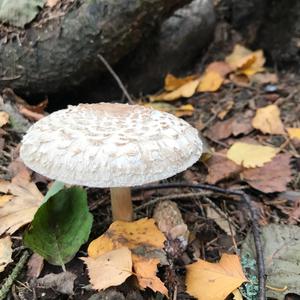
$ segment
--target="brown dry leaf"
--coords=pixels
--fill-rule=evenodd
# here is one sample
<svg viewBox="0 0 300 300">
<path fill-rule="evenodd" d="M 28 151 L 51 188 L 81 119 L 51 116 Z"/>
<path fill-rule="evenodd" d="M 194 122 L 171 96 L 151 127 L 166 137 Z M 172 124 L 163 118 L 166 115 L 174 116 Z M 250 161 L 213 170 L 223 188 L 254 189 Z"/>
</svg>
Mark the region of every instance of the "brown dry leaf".
<svg viewBox="0 0 300 300">
<path fill-rule="evenodd" d="M 89 257 L 85 258 L 81 258 L 87 266 L 91 284 L 94 289 L 101 290 L 105 289 L 112 286 L 116 286 L 122 284 L 128 277 L 132 275 L 132 259 L 131 252 L 127 247 L 123 247 L 113 250 L 97 257 L 98 258 Z"/>
<path fill-rule="evenodd" d="M 250 85 L 250 81 L 248 77 L 246 75 L 242 74 L 230 74 L 229 78 L 236 86 L 243 87 L 248 87 Z"/>
<path fill-rule="evenodd" d="M 230 73 L 233 71 L 231 67 L 226 62 L 222 61 L 215 61 L 217 62 L 210 63 L 206 68 L 206 72 L 215 72 L 222 76 L 224 78 Z"/>
<path fill-rule="evenodd" d="M 208 174 L 206 178 L 206 182 L 210 184 L 214 184 L 220 181 L 221 180 L 230 178 L 235 176 L 241 172 L 242 168 L 242 167 L 230 160 L 226 157 L 226 149 L 219 152 L 213 154 L 213 155 L 206 163 L 208 171 Z"/>
<path fill-rule="evenodd" d="M 197 78 L 184 84 L 177 89 L 171 92 L 163 92 L 162 94 L 149 96 L 149 98 L 151 102 L 160 101 L 173 101 L 178 99 L 182 97 L 187 98 L 192 97 L 196 91 L 197 88 L 201 79 Z"/>
<path fill-rule="evenodd" d="M 227 152 L 227 158 L 233 161 L 237 164 L 246 168 L 262 167 L 265 163 L 269 162 L 274 158 L 278 151 L 278 149 L 272 147 L 250 144 L 242 142 L 235 142 L 230 148 Z"/>
<path fill-rule="evenodd" d="M 143 218 L 134 222 L 116 221 L 110 225 L 109 229 L 101 236 L 91 242 L 88 248 L 88 254 L 92 257 L 96 257 L 105 253 L 113 249 L 123 247 L 127 247 L 131 250 L 143 245 L 149 247 L 153 247 L 159 249 L 163 249 L 164 245 L 165 237 L 162 232 L 160 232 L 155 224 L 154 219 Z"/>
<path fill-rule="evenodd" d="M 46 4 L 47 6 L 52 8 L 53 7 L 60 1 L 58 0 L 47 0 Z"/>
<path fill-rule="evenodd" d="M 11 262 L 13 261 L 11 257 L 13 252 L 12 249 L 12 242 L 10 237 L 8 235 L 7 237 L 1 238 L 0 241 L 0 273 L 4 271 L 5 267 Z"/>
<path fill-rule="evenodd" d="M 225 300 L 227 296 L 242 284 L 247 281 L 247 279 L 244 274 L 240 262 L 239 257 L 236 255 L 223 254 L 219 263 L 210 263 L 203 260 L 198 260 L 197 262 L 187 266 L 187 274 L 186 278 L 187 292 L 191 295 L 199 300 Z"/>
<path fill-rule="evenodd" d="M 164 295 L 168 296 L 168 291 L 161 280 L 156 276 L 157 270 L 157 266 L 159 263 L 159 259 L 155 258 L 146 258 L 141 256 L 135 255 L 133 256 L 134 270 L 140 287 L 143 289 L 147 288 L 147 287 L 151 289 L 155 292 L 159 292 Z"/>
<path fill-rule="evenodd" d="M 278 82 L 278 76 L 274 73 L 265 72 L 263 73 L 258 73 L 251 76 L 251 82 L 254 82 L 260 84 L 266 84 L 270 83 L 274 84 Z"/>
<path fill-rule="evenodd" d="M 201 77 L 199 85 L 197 89 L 198 92 L 214 92 L 218 90 L 221 86 L 224 80 L 224 77 L 223 77 L 218 73 L 214 71 L 206 71 L 204 75 Z"/>
<path fill-rule="evenodd" d="M 252 126 L 256 129 L 257 129 L 266 134 L 266 133 L 273 134 L 285 134 L 284 127 L 282 122 L 280 118 L 280 111 L 277 105 L 273 104 L 272 104 L 265 107 L 257 109 L 256 114 L 252 121 Z"/>
<path fill-rule="evenodd" d="M 233 52 L 228 56 L 227 56 L 225 60 L 233 70 L 237 70 L 240 73 L 248 76 L 248 77 L 264 70 L 263 65 L 264 67 L 265 59 L 262 50 L 258 50 L 254 52 L 238 44 L 234 47 L 234 48 Z"/>
<path fill-rule="evenodd" d="M 169 92 L 172 91 L 173 91 L 179 88 L 185 84 L 190 82 L 197 78 L 197 75 L 192 75 L 184 77 L 178 78 L 171 74 L 167 74 L 166 78 L 165 76 L 165 80 L 164 89 Z"/>
<path fill-rule="evenodd" d="M 246 113 L 244 114 L 238 114 L 235 116 L 227 120 L 223 121 L 219 121 L 214 124 L 208 131 L 208 136 L 209 136 L 215 140 L 220 140 L 225 139 L 232 135 L 236 136 L 240 134 L 246 134 L 250 133 L 253 129 L 251 123 L 251 117 Z"/>
<path fill-rule="evenodd" d="M 9 114 L 7 112 L 1 111 L 0 114 L 0 127 L 1 127 L 5 125 L 9 122 Z"/>
<path fill-rule="evenodd" d="M 272 161 L 267 163 L 263 166 L 259 168 L 247 169 L 242 172 L 243 179 L 252 187 L 265 193 L 282 192 L 287 190 L 286 186 L 292 179 L 292 173 L 290 163 L 291 154 L 285 153 L 283 154 L 278 154 Z"/>
<path fill-rule="evenodd" d="M 6 232 L 10 234 L 14 233 L 17 230 L 24 225 L 32 221 L 34 215 L 41 203 L 43 196 L 37 188 L 35 184 L 26 180 L 22 176 L 17 176 L 12 179 L 11 183 L 3 181 L 0 182 L 0 191 L 6 193 L 8 192 L 12 195 L 5 195 L 0 198 L 0 235 Z"/>
<path fill-rule="evenodd" d="M 38 278 L 40 275 L 44 265 L 44 258 L 38 254 L 37 253 L 33 253 L 27 263 L 27 274 L 26 272 L 27 277 L 32 278 Z"/>
<path fill-rule="evenodd" d="M 288 134 L 291 139 L 295 139 L 300 140 L 300 128 L 287 128 L 287 130 Z"/>
<path fill-rule="evenodd" d="M 192 116 L 193 114 L 195 109 L 194 108 L 191 104 L 182 105 L 179 107 L 177 107 L 168 103 L 160 102 L 156 102 L 152 103 L 148 103 L 144 104 L 144 106 L 153 108 L 154 109 L 166 112 L 171 113 L 178 117 L 188 116 Z"/>
</svg>

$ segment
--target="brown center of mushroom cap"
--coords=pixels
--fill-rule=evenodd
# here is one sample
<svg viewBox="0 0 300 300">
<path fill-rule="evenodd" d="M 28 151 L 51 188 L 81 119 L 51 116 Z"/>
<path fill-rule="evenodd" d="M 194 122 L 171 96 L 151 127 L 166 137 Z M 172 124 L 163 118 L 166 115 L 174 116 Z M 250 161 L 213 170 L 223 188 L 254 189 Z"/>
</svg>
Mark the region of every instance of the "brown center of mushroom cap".
<svg viewBox="0 0 300 300">
<path fill-rule="evenodd" d="M 143 106 L 105 103 L 97 104 L 81 104 L 77 106 L 71 106 L 66 109 L 55 112 L 35 123 L 24 137 L 21 148 L 21 157 L 28 166 L 37 172 L 49 177 L 66 183 L 100 187 L 127 186 L 139 185 L 169 177 L 184 170 L 197 161 L 202 151 L 202 144 L 197 131 L 186 122 L 170 114 L 154 110 Z"/>
</svg>

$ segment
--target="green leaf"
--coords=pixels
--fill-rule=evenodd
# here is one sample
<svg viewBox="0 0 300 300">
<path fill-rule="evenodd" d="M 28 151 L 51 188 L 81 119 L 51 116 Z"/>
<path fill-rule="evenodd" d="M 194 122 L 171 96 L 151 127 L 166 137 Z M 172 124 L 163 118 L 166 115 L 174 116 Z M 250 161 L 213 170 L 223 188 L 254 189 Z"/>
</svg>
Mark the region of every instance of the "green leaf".
<svg viewBox="0 0 300 300">
<path fill-rule="evenodd" d="M 46 0 L 0 0 L 0 20 L 4 23 L 8 23 L 13 26 L 19 27 L 23 27 L 34 19 L 38 13 L 40 8 L 44 6 Z"/>
<path fill-rule="evenodd" d="M 73 187 L 68 189 L 64 189 L 55 194 L 42 204 L 36 213 L 29 229 L 25 232 L 24 239 L 25 245 L 46 259 L 49 263 L 62 266 L 73 258 L 79 249 L 81 245 L 87 241 L 91 228 L 93 219 L 92 215 L 88 210 L 86 190 L 78 187 Z"/>
<path fill-rule="evenodd" d="M 48 199 L 55 195 L 57 193 L 64 188 L 64 183 L 63 183 L 59 181 L 55 181 L 50 188 L 44 197 L 43 202 L 44 203 L 48 201 Z"/>
</svg>

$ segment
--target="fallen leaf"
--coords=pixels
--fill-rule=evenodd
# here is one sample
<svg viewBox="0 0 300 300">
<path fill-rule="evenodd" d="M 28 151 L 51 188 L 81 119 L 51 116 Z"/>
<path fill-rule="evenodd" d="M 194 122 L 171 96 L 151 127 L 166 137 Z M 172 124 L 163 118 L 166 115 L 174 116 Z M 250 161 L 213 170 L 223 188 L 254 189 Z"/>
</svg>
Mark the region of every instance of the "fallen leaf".
<svg viewBox="0 0 300 300">
<path fill-rule="evenodd" d="M 224 78 L 230 73 L 233 71 L 229 64 L 223 61 L 216 61 L 211 63 L 206 67 L 206 71 L 209 72 L 215 72 L 222 76 Z"/>
<path fill-rule="evenodd" d="M 279 300 L 284 300 L 287 294 L 300 294 L 300 276 L 299 272 L 300 250 L 300 230 L 299 226 L 282 224 L 271 224 L 261 227 L 260 236 L 262 242 L 262 246 L 265 265 L 266 285 L 277 289 L 266 288 L 266 294 L 267 298 Z M 242 248 L 242 255 L 248 255 L 252 260 L 256 260 L 255 242 L 253 240 L 253 233 L 250 231 L 243 243 Z M 254 270 L 254 274 L 257 275 L 256 270 Z"/>
<path fill-rule="evenodd" d="M 26 180 L 22 177 L 17 176 L 12 179 L 11 183 L 6 181 L 0 181 L 0 191 L 4 193 L 8 192 L 12 195 L 5 195 L 0 198 L 0 235 L 6 232 L 10 234 L 14 233 L 17 230 L 24 225 L 32 221 L 33 217 L 41 203 L 43 196 L 39 191 L 35 184 Z"/>
<path fill-rule="evenodd" d="M 13 261 L 11 257 L 13 252 L 12 249 L 12 242 L 10 237 L 8 235 L 7 237 L 1 238 L 0 241 L 0 273 L 4 271 L 5 267 L 11 262 Z"/>
<path fill-rule="evenodd" d="M 169 92 L 172 91 L 173 91 L 179 88 L 185 84 L 190 82 L 197 78 L 197 75 L 192 75 L 184 77 L 178 78 L 171 74 L 167 74 L 166 78 L 165 76 L 165 80 L 164 89 Z"/>
<path fill-rule="evenodd" d="M 44 258 L 38 254 L 37 253 L 33 253 L 27 263 L 27 274 L 26 272 L 27 277 L 32 278 L 37 278 L 39 277 L 44 265 Z"/>
<path fill-rule="evenodd" d="M 210 263 L 203 260 L 198 260 L 197 262 L 187 266 L 186 284 L 188 293 L 199 300 L 225 300 L 227 296 L 231 293 L 243 283 L 247 281 L 247 279 L 244 274 L 240 262 L 239 257 L 236 255 L 223 254 L 219 263 Z"/>
<path fill-rule="evenodd" d="M 132 261 L 131 252 L 127 247 L 123 247 L 113 250 L 97 257 L 98 258 L 89 257 L 85 258 L 81 258 L 87 266 L 91 284 L 94 289 L 101 290 L 105 289 L 112 286 L 116 286 L 122 284 L 128 277 L 132 275 Z"/>
<path fill-rule="evenodd" d="M 244 74 L 238 74 L 232 73 L 234 74 L 230 74 L 229 78 L 236 86 L 243 87 L 248 87 L 250 85 L 250 81 L 248 77 Z"/>
<path fill-rule="evenodd" d="M 254 82 L 260 84 L 266 84 L 270 83 L 274 84 L 278 82 L 278 76 L 274 73 L 265 72 L 263 73 L 258 73 L 251 76 L 251 82 Z"/>
<path fill-rule="evenodd" d="M 281 192 L 286 191 L 287 187 L 286 186 L 292 179 L 292 173 L 290 163 L 291 155 L 287 153 L 282 154 L 278 154 L 272 161 L 265 164 L 262 167 L 249 169 L 244 170 L 241 175 L 246 182 L 252 187 L 265 193 Z"/>
<path fill-rule="evenodd" d="M 78 187 L 72 187 L 70 188 L 61 190 L 52 196 L 38 208 L 30 227 L 25 233 L 23 239 L 25 245 L 45 258 L 49 263 L 62 266 L 71 260 L 80 248 L 88 239 L 93 221 L 93 217 L 88 208 L 86 191 Z"/>
<path fill-rule="evenodd" d="M 272 104 L 262 108 L 257 109 L 256 114 L 252 121 L 252 126 L 257 129 L 264 133 L 275 134 L 285 134 L 284 127 L 282 122 L 280 118 L 280 111 L 277 105 Z"/>
<path fill-rule="evenodd" d="M 9 122 L 9 114 L 7 112 L 1 111 L 0 112 L 0 127 L 4 126 L 5 125 Z"/>
<path fill-rule="evenodd" d="M 212 157 L 208 160 L 206 164 L 207 166 L 208 174 L 206 178 L 206 182 L 210 184 L 214 184 L 220 181 L 221 180 L 230 178 L 235 176 L 241 172 L 242 168 L 241 166 L 228 159 L 226 156 L 226 150 L 222 150 L 222 151 L 214 153 Z"/>
<path fill-rule="evenodd" d="M 208 218 L 213 220 L 228 236 L 235 236 L 236 234 L 235 229 L 232 225 L 231 227 L 230 224 L 228 220 L 222 215 L 221 215 L 213 208 L 209 206 L 207 206 L 206 209 L 206 214 Z"/>
<path fill-rule="evenodd" d="M 235 142 L 230 148 L 227 152 L 227 158 L 233 161 L 237 164 L 242 166 L 246 168 L 251 168 L 260 167 L 264 165 L 265 163 L 269 162 L 274 158 L 278 151 L 278 149 L 271 147 L 251 144 L 240 142 Z"/>
<path fill-rule="evenodd" d="M 232 292 L 233 296 L 233 300 L 243 300 L 243 297 L 239 289 L 238 288 Z"/>
<path fill-rule="evenodd" d="M 228 56 L 227 56 L 225 60 L 233 70 L 235 70 L 240 71 L 238 72 L 245 75 L 248 76 L 248 77 L 264 70 L 263 65 L 264 67 L 265 59 L 262 50 L 258 50 L 253 52 L 250 50 L 238 44 L 234 47 L 234 48 L 233 52 Z"/>
<path fill-rule="evenodd" d="M 224 80 L 224 77 L 223 77 L 218 73 L 214 71 L 206 71 L 202 77 L 201 77 L 199 85 L 197 89 L 198 92 L 214 92 L 218 90 L 221 86 Z"/>
<path fill-rule="evenodd" d="M 171 92 L 163 92 L 162 94 L 149 96 L 149 98 L 151 102 L 160 101 L 173 101 L 178 99 L 182 97 L 184 98 L 188 98 L 193 96 L 199 84 L 200 80 L 198 78 L 188 82 L 181 86 L 177 89 Z"/>
<path fill-rule="evenodd" d="M 155 292 L 159 292 L 164 295 L 168 296 L 168 291 L 161 280 L 156 276 L 157 270 L 157 266 L 159 263 L 159 259 L 153 258 L 147 259 L 147 258 L 135 255 L 133 259 L 134 263 L 134 270 L 140 287 L 143 289 L 147 288 L 147 287 L 151 289 Z"/>
<path fill-rule="evenodd" d="M 287 130 L 288 134 L 291 139 L 295 139 L 300 140 L 300 128 L 287 128 Z"/>
<path fill-rule="evenodd" d="M 246 113 L 244 114 L 238 114 L 235 116 L 231 118 L 224 121 L 219 121 L 209 128 L 207 135 L 211 137 L 215 140 L 220 140 L 225 139 L 232 135 L 237 136 L 241 134 L 246 134 L 250 133 L 253 129 L 252 125 L 251 124 L 251 117 Z"/>
<path fill-rule="evenodd" d="M 70 295 L 74 295 L 74 282 L 77 277 L 76 275 L 70 272 L 64 272 L 56 274 L 52 273 L 48 274 L 41 278 L 37 279 L 36 283 L 38 287 L 47 289 L 51 289 L 59 293 Z"/>
<path fill-rule="evenodd" d="M 143 218 L 134 222 L 116 221 L 112 223 L 107 231 L 101 236 L 90 243 L 88 249 L 88 255 L 91 257 L 96 257 L 114 249 L 122 247 L 127 247 L 132 250 L 141 246 L 142 245 L 147 245 L 147 247 L 151 247 L 159 249 L 163 249 L 164 245 L 165 237 L 162 232 L 159 231 L 155 223 L 154 219 Z"/>
<path fill-rule="evenodd" d="M 171 113 L 178 117 L 188 116 L 192 116 L 194 112 L 195 109 L 194 108 L 191 104 L 182 105 L 178 107 L 175 106 L 168 103 L 160 102 L 155 102 L 151 103 L 148 103 L 144 104 L 144 106 L 153 108 L 154 109 L 166 112 Z"/>
<path fill-rule="evenodd" d="M 53 7 L 60 1 L 58 0 L 47 0 L 46 4 L 47 6 L 52 8 Z"/>
</svg>

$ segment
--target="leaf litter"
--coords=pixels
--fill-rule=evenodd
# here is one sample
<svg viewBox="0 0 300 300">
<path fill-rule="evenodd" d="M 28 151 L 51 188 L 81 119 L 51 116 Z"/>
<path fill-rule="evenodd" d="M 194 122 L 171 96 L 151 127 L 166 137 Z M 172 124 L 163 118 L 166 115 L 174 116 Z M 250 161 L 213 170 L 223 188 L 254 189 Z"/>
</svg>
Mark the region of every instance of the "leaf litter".
<svg viewBox="0 0 300 300">
<path fill-rule="evenodd" d="M 284 214 L 283 223 L 289 223 L 289 215 L 298 224 L 296 200 L 284 200 L 276 198 L 276 192 L 290 193 L 294 189 L 300 188 L 295 174 L 297 154 L 294 144 L 299 137 L 299 123 L 295 117 L 289 117 L 295 103 L 288 85 L 289 80 L 278 77 L 263 68 L 265 60 L 261 50 L 251 51 L 237 44 L 232 54 L 222 61 L 216 61 L 207 66 L 204 71 L 184 77 L 176 77 L 170 74 L 166 77 L 164 92 L 150 98 L 153 102 L 144 101 L 140 102 L 185 118 L 196 125 L 197 121 L 212 150 L 212 155 L 189 170 L 197 180 L 206 178 L 207 182 L 233 188 L 245 188 L 251 193 L 253 202 L 264 212 L 264 224 L 276 219 L 273 215 Z M 180 212 L 184 212 L 179 229 L 175 223 L 166 235 L 174 237 L 188 227 L 190 231 L 187 250 L 179 255 L 166 259 L 165 236 L 156 228 L 159 233 L 152 231 L 154 223 L 145 223 L 144 219 L 139 223 L 140 231 L 129 226 L 118 226 L 98 239 L 97 243 L 92 242 L 89 247 L 89 256 L 85 260 L 91 280 L 91 285 L 96 284 L 100 290 L 105 286 L 110 287 L 118 276 L 110 276 L 105 284 L 97 282 L 97 278 L 102 275 L 95 260 L 99 260 L 100 265 L 106 262 L 98 258 L 126 248 L 131 258 L 125 263 L 132 263 L 132 267 L 125 269 L 126 275 L 134 277 L 138 281 L 140 289 L 159 291 L 164 294 L 174 295 L 174 285 L 178 291 L 178 300 L 185 290 L 183 284 L 184 276 L 174 273 L 172 268 L 178 264 L 192 266 L 194 261 L 205 257 L 204 263 L 210 264 L 208 270 L 217 268 L 221 264 L 224 254 L 219 263 L 210 263 L 220 258 L 219 253 L 233 247 L 230 228 L 225 225 L 227 218 L 218 216 L 207 203 L 203 204 L 201 198 L 191 196 L 188 201 L 176 201 Z M 234 239 L 240 242 L 240 234 L 244 235 L 250 221 L 241 202 L 233 202 L 229 199 L 213 196 L 213 200 L 235 224 L 240 224 L 240 229 Z M 209 295 L 205 295 L 206 288 L 201 289 L 197 298 L 218 299 L 219 293 L 223 299 L 232 292 L 234 299 L 241 299 L 237 289 L 248 275 L 246 269 L 245 274 L 241 273 L 236 287 L 229 288 L 234 280 L 224 286 L 220 284 L 209 290 Z M 0 215 L 2 207 L 17 196 L 8 189 L 12 181 L 1 181 Z M 200 279 L 194 274 L 189 281 L 190 286 L 199 286 L 199 282 L 210 279 L 203 268 L 196 269 L 196 274 L 204 272 L 204 277 Z M 239 259 L 236 255 L 227 272 L 234 273 L 240 269 Z M 150 206 L 138 216 L 152 216 Z M 265 85 L 270 83 L 275 87 L 270 94 Z M 248 137 L 255 140 L 255 145 L 247 141 Z M 134 232 L 135 242 L 127 232 Z M 261 92 L 256 95 L 256 89 L 247 89 L 253 86 Z M 287 96 L 280 94 L 280 89 L 284 89 Z M 221 220 L 218 226 L 211 219 Z M 103 212 L 101 221 L 108 217 Z M 150 233 L 146 237 L 143 229 Z M 154 240 L 149 239 L 150 234 L 154 236 Z M 115 268 L 112 262 L 112 267 L 107 274 Z M 8 228 L 4 228 L 3 231 L 10 232 Z M 164 195 L 162 190 L 157 195 Z M 122 263 L 117 263 L 116 270 Z M 40 272 L 38 266 L 35 274 Z M 18 232 L 17 225 L 13 230 Z M 17 169 L 13 175 L 19 174 Z M 171 266 L 167 264 L 171 258 Z M 2 126 L 12 126 L 8 123 Z M 158 266 L 160 271 L 158 278 Z M 289 227 L 288 231 L 294 230 Z"/>
</svg>

